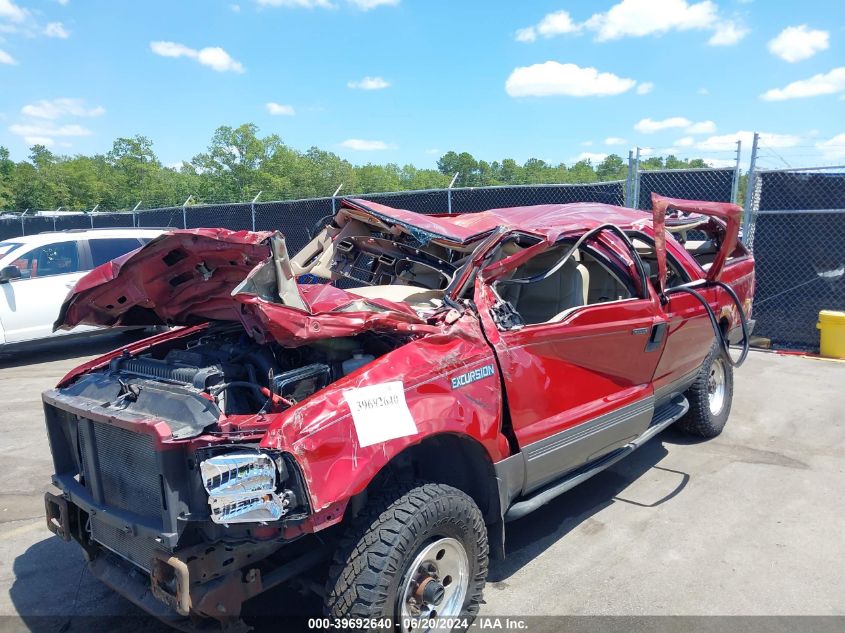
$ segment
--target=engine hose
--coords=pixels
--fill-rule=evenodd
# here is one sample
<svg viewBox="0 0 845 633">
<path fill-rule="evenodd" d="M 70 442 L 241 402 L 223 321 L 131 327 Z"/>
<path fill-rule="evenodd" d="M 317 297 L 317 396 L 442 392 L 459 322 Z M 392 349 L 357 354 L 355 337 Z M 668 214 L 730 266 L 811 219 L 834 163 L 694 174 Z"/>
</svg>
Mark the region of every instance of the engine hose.
<svg viewBox="0 0 845 633">
<path fill-rule="evenodd" d="M 733 367 L 738 368 L 746 361 L 750 345 L 747 319 L 740 300 L 733 289 L 726 283 L 719 281 L 708 281 L 704 283 L 704 288 L 715 287 L 721 287 L 727 292 L 739 312 L 743 336 L 742 341 L 742 350 L 738 359 L 734 361 L 729 352 L 730 346 L 725 334 L 719 326 L 715 313 L 706 299 L 692 288 L 684 285 L 671 288 L 669 292 L 681 291 L 691 295 L 698 299 L 705 308 L 717 339 L 725 355 L 727 362 Z"/>
</svg>

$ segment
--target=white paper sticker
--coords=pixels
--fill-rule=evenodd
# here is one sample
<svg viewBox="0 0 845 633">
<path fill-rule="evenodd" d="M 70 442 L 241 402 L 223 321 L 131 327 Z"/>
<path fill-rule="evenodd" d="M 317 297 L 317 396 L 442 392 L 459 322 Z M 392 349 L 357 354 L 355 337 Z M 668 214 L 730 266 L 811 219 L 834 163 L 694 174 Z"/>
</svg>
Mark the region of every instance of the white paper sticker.
<svg viewBox="0 0 845 633">
<path fill-rule="evenodd" d="M 417 429 L 406 402 L 403 384 L 400 380 L 364 387 L 344 390 L 343 395 L 350 408 L 360 446 L 365 447 L 393 439 L 416 434 Z"/>
</svg>

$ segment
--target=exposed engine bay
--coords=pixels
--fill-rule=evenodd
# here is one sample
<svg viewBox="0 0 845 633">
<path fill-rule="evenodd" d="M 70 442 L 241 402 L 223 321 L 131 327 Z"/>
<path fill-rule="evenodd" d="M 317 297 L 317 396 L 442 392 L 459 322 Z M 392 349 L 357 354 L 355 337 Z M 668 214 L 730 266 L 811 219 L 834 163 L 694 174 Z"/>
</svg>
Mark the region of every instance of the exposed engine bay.
<svg viewBox="0 0 845 633">
<path fill-rule="evenodd" d="M 108 367 L 86 374 L 64 390 L 67 395 L 83 397 L 117 412 L 157 417 L 170 423 L 174 439 L 196 436 L 204 431 L 225 430 L 225 417 L 281 412 L 404 343 L 406 339 L 400 336 L 371 333 L 321 340 L 296 348 L 288 348 L 275 344 L 259 344 L 249 337 L 239 324 L 219 323 L 192 337 L 173 340 L 135 357 L 126 352 L 110 361 Z"/>
</svg>

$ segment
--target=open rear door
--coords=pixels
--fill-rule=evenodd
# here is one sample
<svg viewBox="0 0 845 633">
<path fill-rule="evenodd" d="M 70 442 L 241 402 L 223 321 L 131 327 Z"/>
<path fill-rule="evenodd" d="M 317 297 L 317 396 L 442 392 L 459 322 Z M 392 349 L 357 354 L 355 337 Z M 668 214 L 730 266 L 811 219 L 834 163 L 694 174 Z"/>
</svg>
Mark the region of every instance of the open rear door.
<svg viewBox="0 0 845 633">
<path fill-rule="evenodd" d="M 718 218 L 726 223 L 725 235 L 718 252 L 707 273 L 708 281 L 718 280 L 728 256 L 736 249 L 742 210 L 738 205 L 730 203 L 679 199 L 664 197 L 652 192 L 653 225 L 655 237 L 655 245 L 659 276 L 658 285 L 658 290 L 662 297 L 664 293 L 667 272 L 666 255 L 666 211 L 672 210 L 703 215 Z"/>
</svg>

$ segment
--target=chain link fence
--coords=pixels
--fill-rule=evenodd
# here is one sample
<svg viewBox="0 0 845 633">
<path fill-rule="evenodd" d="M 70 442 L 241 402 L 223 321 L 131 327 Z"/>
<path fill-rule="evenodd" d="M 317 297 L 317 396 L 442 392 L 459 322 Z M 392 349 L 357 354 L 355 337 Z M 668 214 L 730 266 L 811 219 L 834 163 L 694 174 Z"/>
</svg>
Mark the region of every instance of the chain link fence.
<svg viewBox="0 0 845 633">
<path fill-rule="evenodd" d="M 756 170 L 749 179 L 750 195 L 750 214 L 746 244 L 753 249 L 756 263 L 756 289 L 753 314 L 757 320 L 755 334 L 770 339 L 773 347 L 812 351 L 819 349 L 819 335 L 816 326 L 819 310 L 845 310 L 845 166 L 801 169 Z"/>
<path fill-rule="evenodd" d="M 643 210 L 651 210 L 651 192 L 670 197 L 695 200 L 718 201 L 735 201 L 737 193 L 738 174 L 736 168 L 701 168 L 699 169 L 673 170 L 646 170 L 638 171 L 632 198 L 636 205 L 630 205 Z"/>
<path fill-rule="evenodd" d="M 745 243 L 753 249 L 757 264 L 757 288 L 754 309 L 757 327 L 754 333 L 770 339 L 775 347 L 811 350 L 818 348 L 817 315 L 820 309 L 845 310 L 845 167 L 803 169 L 755 170 L 755 145 L 747 178 L 746 207 L 743 230 Z M 638 160 L 630 159 L 627 180 L 580 184 L 541 184 L 376 193 L 349 196 L 426 214 L 466 213 L 504 207 L 575 202 L 595 202 L 651 210 L 651 192 L 673 197 L 719 201 L 737 201 L 740 195 L 739 161 L 732 167 L 697 169 L 641 169 Z M 177 228 L 222 227 L 234 230 L 281 230 L 285 235 L 291 252 L 301 249 L 330 219 L 342 200 L 341 196 L 297 200 L 177 206 L 117 213 L 31 214 L 0 217 L 0 240 L 42 232 L 80 229 L 122 227 Z"/>
</svg>

